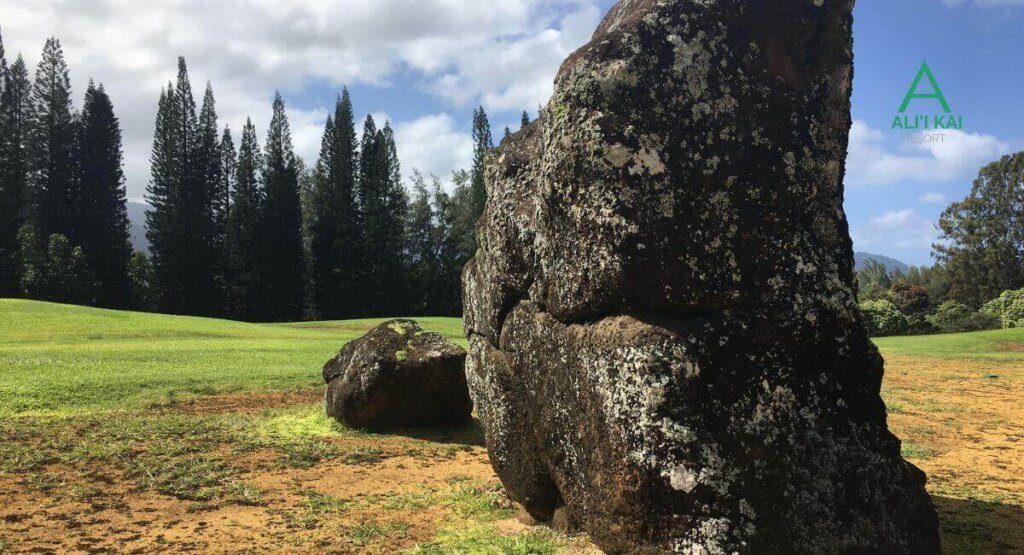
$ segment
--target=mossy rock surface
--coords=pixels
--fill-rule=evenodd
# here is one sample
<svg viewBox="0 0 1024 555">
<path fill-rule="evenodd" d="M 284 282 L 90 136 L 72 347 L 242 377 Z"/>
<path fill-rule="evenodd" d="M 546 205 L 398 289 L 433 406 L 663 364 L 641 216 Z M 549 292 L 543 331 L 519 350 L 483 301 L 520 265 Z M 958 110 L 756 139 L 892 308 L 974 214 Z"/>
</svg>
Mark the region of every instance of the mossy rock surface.
<svg viewBox="0 0 1024 555">
<path fill-rule="evenodd" d="M 494 466 L 511 496 L 536 519 L 587 532 L 610 553 L 938 553 L 938 522 L 921 472 L 901 458 L 899 440 L 889 432 L 879 391 L 884 361 L 869 341 L 856 307 L 852 247 L 843 206 L 843 179 L 849 131 L 852 66 L 852 0 L 623 0 L 612 9 L 589 43 L 565 60 L 542 118 L 504 140 L 486 163 L 488 203 L 478 228 L 479 250 L 464 272 L 465 325 L 470 344 L 467 373 Z"/>
</svg>

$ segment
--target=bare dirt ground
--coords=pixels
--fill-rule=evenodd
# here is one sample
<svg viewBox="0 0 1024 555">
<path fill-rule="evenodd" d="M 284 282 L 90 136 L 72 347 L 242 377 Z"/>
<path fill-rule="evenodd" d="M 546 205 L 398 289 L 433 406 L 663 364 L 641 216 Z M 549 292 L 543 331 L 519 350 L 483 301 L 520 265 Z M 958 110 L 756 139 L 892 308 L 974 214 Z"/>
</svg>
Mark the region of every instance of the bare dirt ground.
<svg viewBox="0 0 1024 555">
<path fill-rule="evenodd" d="M 0 454 L 0 551 L 45 553 L 168 552 L 225 553 L 391 553 L 408 550 L 421 553 L 474 552 L 588 552 L 586 539 L 561 537 L 544 528 L 522 525 L 491 469 L 478 427 L 383 436 L 351 432 L 311 440 L 323 427 L 318 401 L 321 391 L 240 396 L 228 395 L 156 409 L 155 415 L 123 427 L 109 422 L 61 420 L 24 421 L 0 431 L 9 448 Z M 239 437 L 271 425 L 284 428 L 252 443 Z M 22 449 L 10 448 L 15 441 Z"/>
<path fill-rule="evenodd" d="M 567 538 L 519 523 L 490 466 L 477 427 L 388 436 L 339 431 L 318 415 L 320 391 L 250 395 L 226 395 L 154 409 L 149 415 L 15 419 L 0 426 L 0 552 L 75 553 L 227 552 L 352 553 L 499 553 L 594 552 L 584 538 Z M 891 410 L 890 426 L 904 441 L 904 455 L 930 475 L 929 487 L 941 515 L 945 553 L 1024 553 L 1024 363 L 1001 361 L 988 362 L 895 357 L 889 359 L 884 394 Z"/>
<path fill-rule="evenodd" d="M 984 361 L 899 357 L 887 359 L 887 371 L 883 393 L 890 410 L 890 425 L 895 434 L 904 440 L 903 455 L 929 475 L 929 490 L 939 510 L 944 551 L 948 553 L 1024 553 L 1024 363 L 1013 361 Z"/>
</svg>

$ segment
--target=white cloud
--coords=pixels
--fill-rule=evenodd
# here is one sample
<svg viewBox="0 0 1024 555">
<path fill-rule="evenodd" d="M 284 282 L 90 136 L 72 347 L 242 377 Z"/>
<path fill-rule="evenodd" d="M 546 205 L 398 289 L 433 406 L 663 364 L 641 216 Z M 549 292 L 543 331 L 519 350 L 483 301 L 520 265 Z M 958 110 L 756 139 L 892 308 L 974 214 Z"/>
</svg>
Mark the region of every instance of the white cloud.
<svg viewBox="0 0 1024 555">
<path fill-rule="evenodd" d="M 854 120 L 851 130 L 847 167 L 847 184 L 852 186 L 875 185 L 886 185 L 906 181 L 939 183 L 969 179 L 984 165 L 1009 152 L 1010 145 L 991 135 L 951 130 L 940 131 L 945 136 L 940 142 L 922 143 L 904 143 L 902 152 L 889 152 L 885 143 L 886 134 L 869 126 L 864 121 Z"/>
<path fill-rule="evenodd" d="M 939 192 L 928 192 L 923 194 L 918 197 L 919 202 L 926 204 L 946 204 L 946 198 L 944 194 Z"/>
<path fill-rule="evenodd" d="M 124 128 L 129 197 L 140 198 L 148 181 L 150 144 L 159 90 L 174 76 L 178 54 L 187 58 L 197 101 L 207 80 L 213 81 L 222 123 L 230 125 L 237 139 L 246 116 L 251 116 L 261 134 L 266 130 L 274 89 L 281 89 L 286 99 L 294 98 L 312 83 L 390 85 L 399 74 L 421 87 L 422 94 L 432 94 L 457 107 L 479 102 L 490 110 L 534 108 L 550 95 L 552 80 L 564 56 L 587 41 L 600 16 L 599 0 L 225 0 L 214 2 L 201 0 L 3 0 L 0 4 L 0 21 L 9 58 L 20 49 L 33 71 L 45 39 L 52 34 L 60 38 L 70 66 L 75 98 L 79 102 L 89 77 L 105 84 Z M 331 106 L 310 107 L 304 112 L 288 106 L 298 152 L 311 164 L 319 148 L 318 130 Z M 442 174 L 451 169 L 420 161 L 415 164 Z"/>
<path fill-rule="evenodd" d="M 922 216 L 912 209 L 886 212 L 870 219 L 866 223 L 851 230 L 851 236 L 857 249 L 864 249 L 880 247 L 889 248 L 930 248 L 937 239 L 937 232 L 933 220 Z"/>
<path fill-rule="evenodd" d="M 451 116 L 442 113 L 423 117 L 410 122 L 399 124 L 396 129 L 396 140 L 404 176 L 410 176 L 415 168 L 427 176 L 435 175 L 445 183 L 449 183 L 452 170 L 458 168 L 467 168 L 471 165 L 473 144 L 469 134 L 458 131 L 455 120 Z"/>
</svg>

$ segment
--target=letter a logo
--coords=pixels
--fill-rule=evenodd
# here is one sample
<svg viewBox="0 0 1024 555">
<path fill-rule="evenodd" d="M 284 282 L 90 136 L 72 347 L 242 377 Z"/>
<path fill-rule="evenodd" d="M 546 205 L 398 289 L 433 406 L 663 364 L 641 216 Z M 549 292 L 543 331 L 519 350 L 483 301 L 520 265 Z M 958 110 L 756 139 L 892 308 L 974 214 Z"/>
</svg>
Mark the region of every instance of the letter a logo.
<svg viewBox="0 0 1024 555">
<path fill-rule="evenodd" d="M 916 76 L 899 110 L 899 113 L 904 113 L 913 99 L 926 99 L 930 98 L 939 100 L 945 113 L 950 113 L 951 109 L 936 80 L 932 72 L 926 62 L 924 62 Z M 922 94 L 917 93 L 917 89 L 920 84 L 923 77 L 927 77 L 933 91 L 932 93 Z"/>
</svg>

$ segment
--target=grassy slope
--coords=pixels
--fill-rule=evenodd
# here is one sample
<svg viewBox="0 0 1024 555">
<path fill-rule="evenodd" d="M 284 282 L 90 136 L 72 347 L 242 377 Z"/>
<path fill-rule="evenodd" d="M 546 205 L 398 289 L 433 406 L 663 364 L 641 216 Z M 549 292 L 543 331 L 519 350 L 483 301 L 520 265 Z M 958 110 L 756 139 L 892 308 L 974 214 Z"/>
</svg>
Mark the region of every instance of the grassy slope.
<svg viewBox="0 0 1024 555">
<path fill-rule="evenodd" d="M 1010 360 L 1024 360 L 1024 328 L 1012 329 L 960 334 L 879 338 L 874 340 L 884 355 L 896 355 L 941 358 L 956 358 Z"/>
<path fill-rule="evenodd" d="M 358 337 L 382 320 L 367 320 L 305 324 L 250 324 L 218 320 L 104 310 L 27 301 L 0 299 L 0 413 L 70 414 L 78 411 L 136 407 L 186 396 L 239 391 L 262 391 L 318 387 L 322 365 L 346 342 Z M 426 327 L 456 338 L 462 334 L 459 319 L 425 318 L 420 320 Z"/>
</svg>

